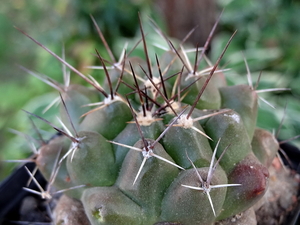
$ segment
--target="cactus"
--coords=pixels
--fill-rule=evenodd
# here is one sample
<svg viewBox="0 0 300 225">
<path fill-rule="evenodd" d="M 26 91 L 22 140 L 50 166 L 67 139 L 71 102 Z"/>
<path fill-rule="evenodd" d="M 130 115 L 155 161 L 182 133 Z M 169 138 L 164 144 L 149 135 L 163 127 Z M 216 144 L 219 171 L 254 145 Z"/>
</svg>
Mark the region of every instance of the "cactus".
<svg viewBox="0 0 300 225">
<path fill-rule="evenodd" d="M 141 39 L 145 56 L 143 60 L 132 57 L 125 49 L 119 62 L 106 60 L 96 51 L 97 57 L 106 76 L 106 82 L 101 86 L 94 78 L 86 76 L 21 30 L 27 36 L 55 57 L 92 87 L 71 84 L 61 89 L 60 127 L 55 125 L 36 115 L 28 113 L 46 122 L 61 134 L 39 148 L 35 161 L 38 168 L 49 182 L 59 190 L 66 190 L 64 198 L 71 197 L 67 202 L 59 204 L 57 216 L 71 217 L 75 216 L 69 204 L 82 205 L 83 209 L 78 211 L 76 218 L 87 217 L 90 224 L 143 224 L 147 225 L 160 224 L 198 224 L 209 225 L 249 209 L 263 196 L 268 187 L 268 168 L 278 149 L 278 144 L 274 136 L 266 130 L 256 128 L 258 97 L 255 89 L 250 85 L 227 86 L 223 71 L 219 67 L 219 63 L 231 40 L 227 44 L 216 63 L 212 64 L 206 59 L 205 52 L 212 35 L 201 50 L 197 47 L 193 52 L 194 64 L 181 43 L 178 47 L 166 38 L 169 48 L 161 55 L 153 58 L 149 54 L 147 41 L 141 24 Z M 55 218 L 58 224 L 64 224 L 65 218 Z M 207 66 L 199 66 L 203 58 L 208 62 Z M 90 110 L 82 105 L 96 107 Z M 155 25 L 155 30 L 161 32 Z"/>
</svg>

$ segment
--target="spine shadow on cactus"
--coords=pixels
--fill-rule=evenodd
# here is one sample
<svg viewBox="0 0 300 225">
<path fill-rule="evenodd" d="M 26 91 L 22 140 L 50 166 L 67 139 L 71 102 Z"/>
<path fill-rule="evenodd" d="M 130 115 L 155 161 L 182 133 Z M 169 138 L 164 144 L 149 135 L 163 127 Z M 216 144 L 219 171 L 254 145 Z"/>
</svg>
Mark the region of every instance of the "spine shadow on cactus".
<svg viewBox="0 0 300 225">
<path fill-rule="evenodd" d="M 59 170 L 52 184 L 59 189 L 71 189 L 79 184 L 85 187 L 67 191 L 66 195 L 80 200 L 86 216 L 91 224 L 201 224 L 210 224 L 243 211 L 255 204 L 265 193 L 268 183 L 268 168 L 278 148 L 278 144 L 270 133 L 256 128 L 257 108 L 257 94 L 249 85 L 239 85 L 228 87 L 222 70 L 218 69 L 219 64 L 235 33 L 231 37 L 214 65 L 208 61 L 208 66 L 199 65 L 202 59 L 206 59 L 205 52 L 212 35 L 210 35 L 204 47 L 195 49 L 195 59 L 192 67 L 187 51 L 183 47 L 183 41 L 178 48 L 166 38 L 169 49 L 159 58 L 156 54 L 154 59 L 156 63 L 152 66 L 143 26 L 140 22 L 141 37 L 146 64 L 134 65 L 135 60 L 124 49 L 120 62 L 116 62 L 95 20 L 92 18 L 101 39 L 104 44 L 112 62 L 105 60 L 96 49 L 107 83 L 103 88 L 93 77 L 87 77 L 43 45 L 22 31 L 27 36 L 91 85 L 94 89 L 70 85 L 61 96 L 61 129 L 39 116 L 29 113 L 47 123 L 63 135 L 41 147 L 37 165 L 46 178 L 50 179 L 52 167 L 59 150 L 62 155 L 58 161 Z M 97 106 L 89 111 L 82 109 L 82 105 Z M 156 26 L 155 30 L 163 34 Z M 118 74 L 115 78 L 111 74 Z"/>
</svg>

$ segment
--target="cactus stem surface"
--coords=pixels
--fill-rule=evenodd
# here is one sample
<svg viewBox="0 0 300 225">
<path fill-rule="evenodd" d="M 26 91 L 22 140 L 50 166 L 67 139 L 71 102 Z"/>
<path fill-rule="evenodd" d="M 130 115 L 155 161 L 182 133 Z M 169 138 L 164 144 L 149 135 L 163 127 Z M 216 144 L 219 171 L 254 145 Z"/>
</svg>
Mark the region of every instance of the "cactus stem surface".
<svg viewBox="0 0 300 225">
<path fill-rule="evenodd" d="M 58 127 L 40 116 L 24 111 L 48 124 L 60 133 L 48 142 L 41 141 L 38 151 L 32 143 L 30 147 L 34 154 L 29 160 L 33 161 L 49 182 L 49 186 L 44 190 L 34 177 L 34 171 L 27 170 L 30 180 L 38 186 L 38 190 L 24 189 L 49 201 L 54 194 L 72 190 L 65 194 L 81 201 L 86 215 L 92 225 L 101 224 L 199 224 L 212 225 L 217 221 L 231 216 L 253 206 L 263 195 L 267 189 L 269 176 L 267 168 L 272 161 L 278 149 L 277 134 L 273 135 L 265 130 L 256 128 L 258 99 L 270 104 L 257 94 L 265 92 L 290 90 L 285 88 L 257 90 L 260 75 L 254 87 L 246 59 L 248 85 L 238 85 L 228 86 L 223 68 L 219 68 L 219 64 L 236 32 L 229 39 L 216 61 L 212 63 L 205 54 L 221 16 L 214 25 L 203 47 L 189 49 L 182 45 L 195 29 L 191 30 L 181 42 L 168 39 L 152 19 L 153 28 L 166 42 L 168 48 L 161 54 L 153 54 L 148 43 L 148 29 L 144 29 L 139 15 L 140 31 L 141 37 L 127 54 L 127 42 L 122 50 L 119 59 L 115 58 L 95 19 L 91 16 L 92 20 L 108 54 L 108 60 L 95 49 L 98 65 L 87 68 L 103 69 L 104 83 L 89 75 L 85 75 L 65 61 L 64 49 L 61 57 L 21 30 L 17 28 L 22 33 L 61 62 L 64 85 L 44 75 L 40 75 L 21 67 L 24 70 L 59 91 L 60 95 L 46 109 L 59 102 L 60 112 Z M 67 69 L 74 72 L 92 87 L 70 83 L 70 74 Z M 140 45 L 143 55 L 128 56 Z M 48 188 L 53 185 L 59 190 L 54 193 Z"/>
<path fill-rule="evenodd" d="M 214 161 L 216 154 L 221 138 L 220 138 L 217 143 L 215 148 L 213 154 L 210 164 L 207 176 L 206 181 L 202 178 L 196 167 L 192 161 L 189 157 L 187 153 L 186 154 L 188 159 L 191 163 L 198 177 L 201 184 L 201 187 L 192 186 L 183 184 L 181 184 L 181 186 L 192 189 L 196 190 L 200 190 L 204 192 L 207 196 L 211 206 L 214 215 L 216 218 L 216 215 L 214 207 L 210 194 L 211 189 L 216 188 L 228 187 L 237 186 L 241 186 L 241 184 L 227 184 L 211 185 L 211 182 L 214 172 L 215 171 L 218 164 L 224 154 L 228 148 L 229 147 L 226 147 L 219 158 L 214 165 Z"/>
<path fill-rule="evenodd" d="M 137 174 L 134 180 L 133 185 L 134 185 L 142 169 L 145 164 L 146 160 L 152 157 L 154 157 L 172 165 L 182 170 L 186 170 L 184 168 L 162 157 L 154 153 L 152 149 L 154 148 L 154 147 L 153 143 L 148 143 L 148 145 L 143 147 L 142 149 L 140 148 L 135 147 L 112 141 L 107 141 L 109 142 L 113 144 L 114 144 L 131 149 L 136 151 L 141 152 L 144 158 Z"/>
<path fill-rule="evenodd" d="M 87 112 L 82 115 L 81 116 L 80 118 L 84 117 L 98 110 L 100 110 L 117 101 L 125 102 L 120 96 L 116 95 L 113 96 L 115 97 L 111 97 L 111 95 L 107 95 L 109 96 L 105 97 L 103 101 L 101 102 L 94 103 L 83 105 L 83 107 L 88 106 L 94 106 L 99 105 L 99 107 L 97 107 Z"/>
</svg>

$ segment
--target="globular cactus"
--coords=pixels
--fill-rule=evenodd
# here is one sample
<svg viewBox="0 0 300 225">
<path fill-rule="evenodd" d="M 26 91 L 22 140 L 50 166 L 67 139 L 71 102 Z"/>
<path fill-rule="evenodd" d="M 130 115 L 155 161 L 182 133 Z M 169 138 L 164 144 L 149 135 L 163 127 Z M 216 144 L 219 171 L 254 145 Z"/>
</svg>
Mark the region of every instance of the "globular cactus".
<svg viewBox="0 0 300 225">
<path fill-rule="evenodd" d="M 118 224 L 127 225 L 179 224 L 190 225 L 199 224 L 208 225 L 249 209 L 263 196 L 268 187 L 268 168 L 278 149 L 278 143 L 272 134 L 256 127 L 258 97 L 254 88 L 250 85 L 227 86 L 223 71 L 217 66 L 230 42 L 229 41 L 217 62 L 200 68 L 200 61 L 206 58 L 205 54 L 206 46 L 194 50 L 194 67 L 182 45 L 176 47 L 168 40 L 169 50 L 154 58 L 149 56 L 147 43 L 141 24 L 142 42 L 145 55 L 144 61 L 133 57 L 125 50 L 119 63 L 103 59 L 96 50 L 97 56 L 106 75 L 106 81 L 102 86 L 93 78 L 84 75 L 37 41 L 32 39 L 93 87 L 92 88 L 71 84 L 61 90 L 61 123 L 62 129 L 43 119 L 62 134 L 54 138 L 40 148 L 35 162 L 42 173 L 59 190 L 67 190 L 64 194 L 74 199 L 57 206 L 59 209 L 55 220 L 57 224 L 66 224 L 66 219 L 61 217 L 81 218 L 78 223 L 86 216 L 90 224 Z M 85 211 L 72 212 L 72 200 L 78 204 L 80 200 Z M 97 106 L 90 111 L 81 106 Z"/>
</svg>

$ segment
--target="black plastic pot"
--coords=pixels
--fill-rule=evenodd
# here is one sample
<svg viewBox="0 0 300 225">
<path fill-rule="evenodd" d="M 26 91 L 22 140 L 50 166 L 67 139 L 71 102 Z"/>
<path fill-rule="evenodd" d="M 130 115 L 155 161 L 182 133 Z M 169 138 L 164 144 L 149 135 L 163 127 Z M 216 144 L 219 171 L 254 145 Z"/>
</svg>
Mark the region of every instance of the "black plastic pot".
<svg viewBox="0 0 300 225">
<path fill-rule="evenodd" d="M 279 153 L 280 155 L 283 160 L 284 164 L 288 166 L 299 174 L 300 174 L 300 149 L 288 143 L 285 143 L 280 145 L 281 149 L 283 150 L 286 155 L 286 156 L 284 156 L 279 150 Z M 299 203 L 300 195 L 300 189 L 298 189 L 298 205 L 294 212 L 289 215 L 287 219 L 286 217 L 286 224 L 289 225 L 296 225 L 300 224 L 300 201 Z M 287 157 L 289 160 L 285 159 L 287 155 Z"/>
<path fill-rule="evenodd" d="M 32 224 L 37 225 L 50 224 L 48 217 L 42 219 L 37 222 L 33 220 L 27 223 L 20 222 L 21 215 L 20 214 L 20 210 L 23 199 L 29 196 L 33 196 L 38 199 L 40 199 L 39 196 L 34 195 L 28 192 L 23 189 L 28 181 L 28 174 L 24 167 L 28 167 L 29 170 L 33 170 L 34 166 L 34 163 L 27 163 L 14 171 L 12 175 L 2 182 L 0 186 L 0 224 Z M 300 174 L 300 149 L 292 145 L 286 143 L 281 145 L 281 147 L 289 159 L 289 163 L 283 156 L 282 158 L 285 164 L 295 171 Z M 300 224 L 300 202 L 297 207 L 286 219 L 285 225 L 295 225 Z M 36 173 L 36 178 L 43 188 L 46 186 L 47 182 L 39 172 Z M 38 190 L 35 184 L 32 182 L 28 188 Z M 39 210 L 45 210 L 44 208 Z M 297 194 L 300 196 L 300 193 Z"/>
<path fill-rule="evenodd" d="M 39 199 L 39 196 L 33 194 L 23 189 L 27 184 L 29 176 L 27 170 L 26 172 L 25 166 L 31 171 L 34 169 L 35 165 L 34 163 L 27 163 L 22 166 L 18 168 L 7 178 L 1 183 L 0 188 L 0 224 L 21 224 L 17 221 L 21 221 L 20 208 L 21 208 L 23 199 L 29 196 L 32 196 Z M 38 171 L 35 176 L 40 185 L 44 188 L 46 186 L 47 182 L 41 174 Z M 38 190 L 37 186 L 32 181 L 28 188 Z M 46 224 L 44 223 L 27 223 L 30 224 Z M 37 210 L 43 210 L 38 208 L 37 208 Z"/>
</svg>

